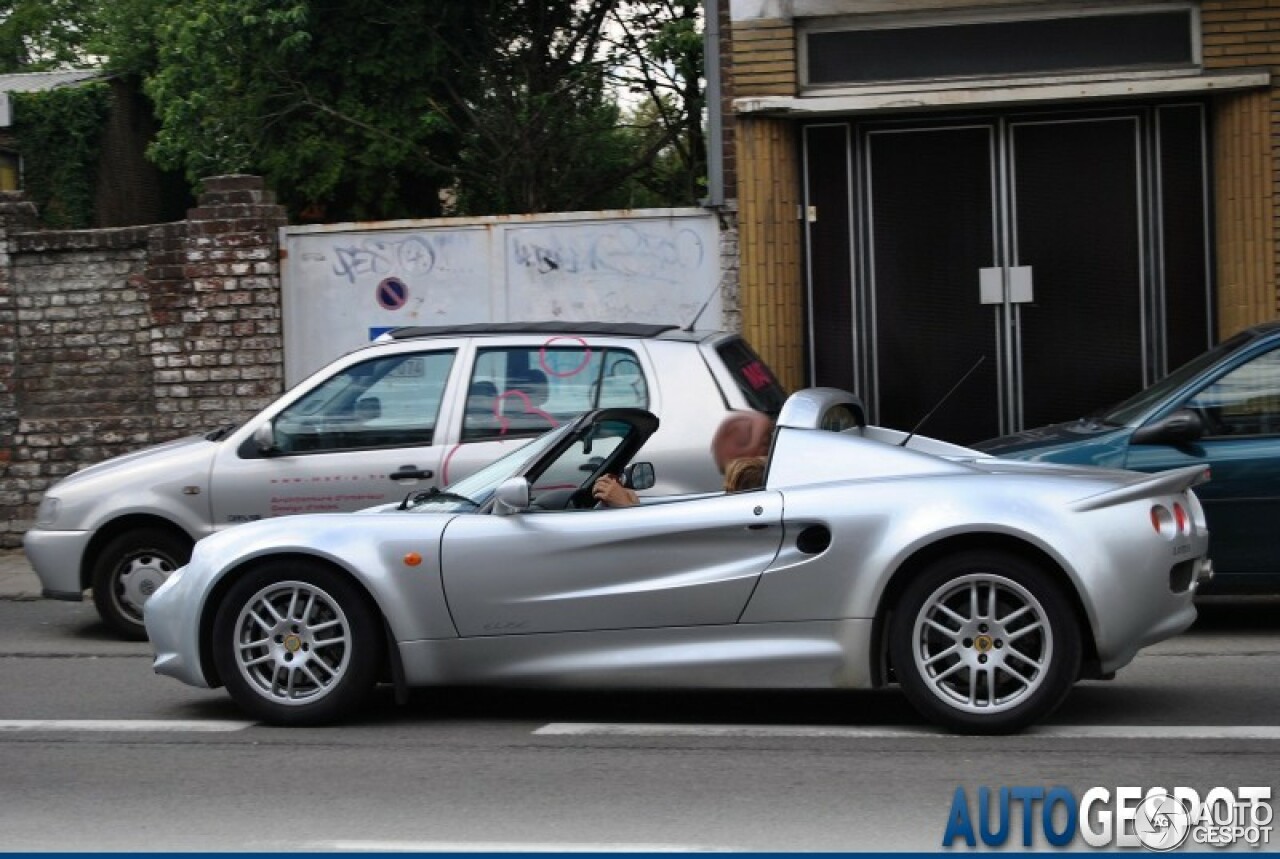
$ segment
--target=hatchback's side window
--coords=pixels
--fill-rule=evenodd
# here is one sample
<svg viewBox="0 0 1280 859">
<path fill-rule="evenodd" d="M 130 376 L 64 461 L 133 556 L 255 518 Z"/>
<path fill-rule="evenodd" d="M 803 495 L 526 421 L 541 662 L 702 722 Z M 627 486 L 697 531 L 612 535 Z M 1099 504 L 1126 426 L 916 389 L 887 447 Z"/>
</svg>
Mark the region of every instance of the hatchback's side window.
<svg viewBox="0 0 1280 859">
<path fill-rule="evenodd" d="M 340 371 L 283 411 L 275 421 L 275 444 L 284 454 L 392 447 L 431 445 L 440 407 L 454 357 L 453 350 L 381 357 L 357 364 Z"/>
<path fill-rule="evenodd" d="M 570 345 L 559 345 L 560 340 L 538 347 L 509 347 L 478 350 L 467 394 L 462 439 L 470 441 L 537 435 L 593 408 L 630 406 L 648 408 L 648 383 L 636 354 L 629 350 L 597 348 L 573 339 Z"/>
<path fill-rule="evenodd" d="M 1280 348 L 1262 355 L 1231 371 L 1203 389 L 1186 404 L 1201 414 L 1206 424 L 1206 434 L 1212 436 L 1251 436 L 1280 434 Z"/>
</svg>

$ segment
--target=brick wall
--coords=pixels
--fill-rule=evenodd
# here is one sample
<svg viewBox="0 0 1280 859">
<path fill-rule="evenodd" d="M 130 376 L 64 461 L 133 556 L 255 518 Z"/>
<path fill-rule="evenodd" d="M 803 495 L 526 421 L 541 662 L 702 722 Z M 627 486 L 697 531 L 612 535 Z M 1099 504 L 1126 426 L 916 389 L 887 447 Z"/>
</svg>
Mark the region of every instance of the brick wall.
<svg viewBox="0 0 1280 859">
<path fill-rule="evenodd" d="M 280 312 L 279 228 L 285 225 L 285 213 L 256 176 L 225 176 L 206 180 L 204 193 L 185 221 L 149 226 L 83 231 L 31 231 L 35 210 L 17 194 L 0 194 L 0 506 L 0 547 L 18 546 L 45 489 L 59 478 L 87 464 L 146 445 L 239 420 L 270 402 L 282 389 L 282 350 Z"/>
<path fill-rule="evenodd" d="M 733 100 L 736 95 L 734 79 L 732 26 L 729 9 L 729 0 L 717 0 L 716 9 L 719 26 L 719 60 L 722 170 L 725 196 L 732 198 L 736 193 L 736 119 L 733 107 Z"/>
</svg>

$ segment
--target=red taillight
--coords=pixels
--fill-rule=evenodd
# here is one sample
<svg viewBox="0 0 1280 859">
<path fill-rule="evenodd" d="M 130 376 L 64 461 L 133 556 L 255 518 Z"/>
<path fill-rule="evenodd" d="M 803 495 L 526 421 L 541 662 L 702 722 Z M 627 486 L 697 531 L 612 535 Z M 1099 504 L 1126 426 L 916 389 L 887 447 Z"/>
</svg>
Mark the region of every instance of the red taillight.
<svg viewBox="0 0 1280 859">
<path fill-rule="evenodd" d="M 1160 505 L 1155 505 L 1151 508 L 1150 515 L 1151 523 L 1157 534 L 1161 534 L 1167 536 L 1172 536 L 1173 526 L 1173 518 L 1168 509 Z"/>
<path fill-rule="evenodd" d="M 1177 532 L 1182 535 L 1189 533 L 1189 518 L 1187 512 L 1180 503 L 1175 503 L 1173 507 L 1174 518 L 1177 528 Z"/>
</svg>

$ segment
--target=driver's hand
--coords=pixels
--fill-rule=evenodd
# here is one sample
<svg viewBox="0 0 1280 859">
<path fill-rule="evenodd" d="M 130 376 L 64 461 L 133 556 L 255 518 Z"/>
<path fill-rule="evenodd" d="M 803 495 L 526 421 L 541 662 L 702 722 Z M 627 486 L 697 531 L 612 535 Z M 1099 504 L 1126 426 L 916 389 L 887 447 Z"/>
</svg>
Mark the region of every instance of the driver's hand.
<svg viewBox="0 0 1280 859">
<path fill-rule="evenodd" d="M 632 490 L 622 485 L 614 475 L 605 475 L 597 479 L 593 486 L 592 495 L 600 504 L 609 507 L 623 507 L 639 505 L 638 495 Z"/>
</svg>

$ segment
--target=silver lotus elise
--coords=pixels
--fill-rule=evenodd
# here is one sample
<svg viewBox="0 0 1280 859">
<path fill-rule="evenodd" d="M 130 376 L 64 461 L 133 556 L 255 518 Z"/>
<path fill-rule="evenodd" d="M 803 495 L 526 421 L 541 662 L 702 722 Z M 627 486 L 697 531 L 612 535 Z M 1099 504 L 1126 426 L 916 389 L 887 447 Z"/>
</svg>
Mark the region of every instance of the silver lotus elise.
<svg viewBox="0 0 1280 859">
<path fill-rule="evenodd" d="M 294 516 L 240 525 L 200 541 L 189 564 L 172 576 L 145 606 L 156 672 L 202 687 L 225 686 L 234 700 L 257 719 L 280 724 L 316 724 L 349 715 L 380 681 L 409 686 L 490 684 L 614 687 L 873 688 L 896 683 L 926 717 L 952 730 L 974 733 L 1014 732 L 1049 715 L 1078 679 L 1108 676 L 1131 661 L 1140 648 L 1179 633 L 1193 623 L 1196 586 L 1211 576 L 1203 511 L 1191 487 L 1208 476 L 1200 466 L 1148 474 L 993 459 L 966 448 L 865 423 L 862 404 L 847 392 L 815 387 L 790 396 L 778 418 L 763 489 L 642 499 L 636 506 L 599 510 L 592 497 L 593 482 L 603 474 L 624 474 L 641 493 L 653 482 L 652 466 L 634 460 L 659 421 L 643 409 L 604 409 L 585 414 L 445 490 L 421 493 L 396 506 L 355 513 Z"/>
</svg>

